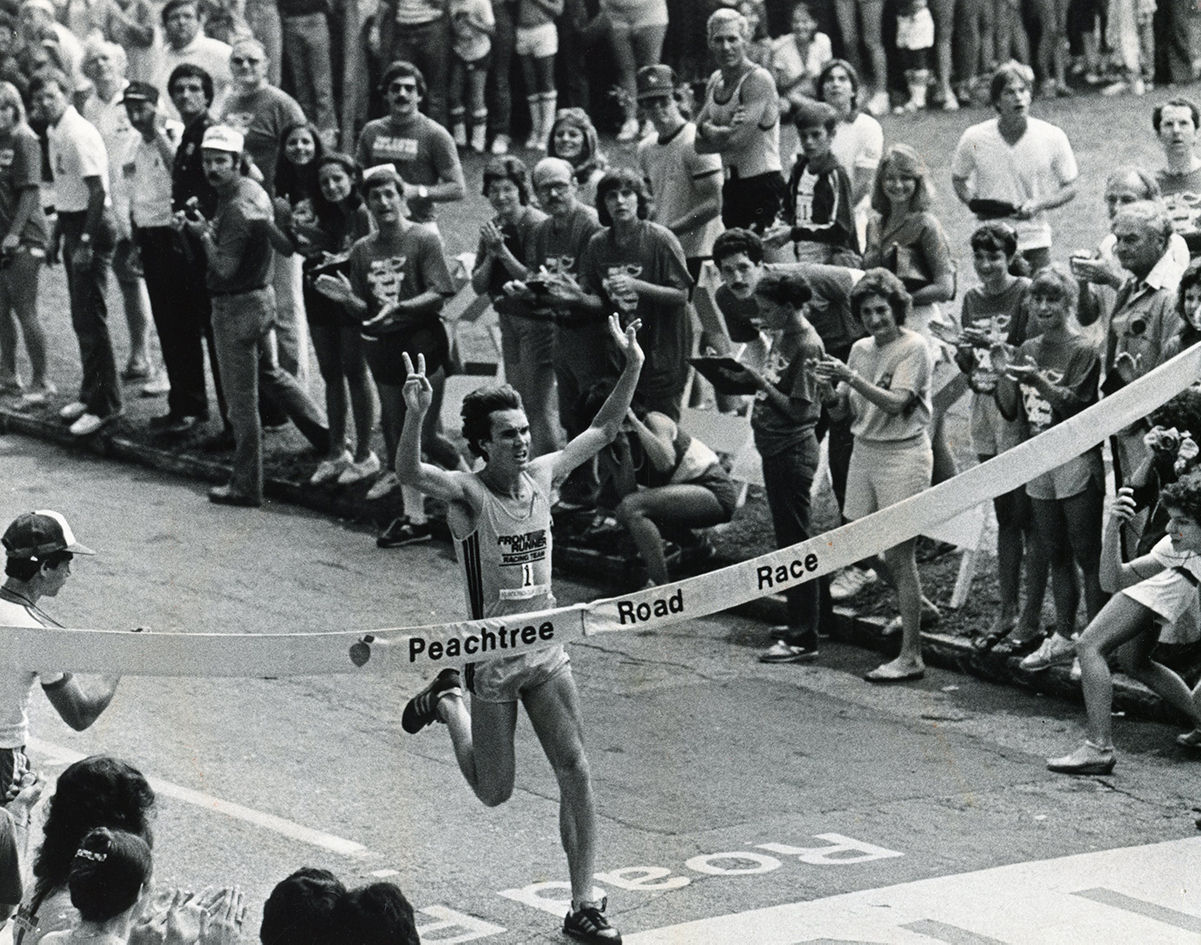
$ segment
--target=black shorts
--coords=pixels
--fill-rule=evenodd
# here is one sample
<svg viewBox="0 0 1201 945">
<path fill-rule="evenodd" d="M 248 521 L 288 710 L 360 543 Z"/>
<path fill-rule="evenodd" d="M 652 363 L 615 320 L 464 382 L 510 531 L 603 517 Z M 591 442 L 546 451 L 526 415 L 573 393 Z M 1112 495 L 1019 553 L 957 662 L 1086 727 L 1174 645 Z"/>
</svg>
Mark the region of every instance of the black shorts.
<svg viewBox="0 0 1201 945">
<path fill-rule="evenodd" d="M 412 331 L 387 334 L 375 337 L 364 336 L 364 354 L 376 383 L 400 387 L 404 385 L 407 376 L 402 354 L 407 352 L 415 366 L 419 355 L 424 355 L 427 374 L 431 374 L 446 366 L 449 355 L 449 346 L 445 330 L 440 320 L 434 324 Z"/>
<path fill-rule="evenodd" d="M 724 521 L 729 521 L 732 517 L 737 508 L 739 488 L 720 464 L 713 464 L 698 477 L 687 484 L 703 487 L 712 493 L 719 503 L 725 516 Z"/>
<path fill-rule="evenodd" d="M 753 230 L 761 234 L 773 225 L 787 198 L 787 185 L 780 172 L 770 172 L 745 178 L 730 177 L 723 186 L 722 222 L 728 228 L 742 227 Z"/>
</svg>

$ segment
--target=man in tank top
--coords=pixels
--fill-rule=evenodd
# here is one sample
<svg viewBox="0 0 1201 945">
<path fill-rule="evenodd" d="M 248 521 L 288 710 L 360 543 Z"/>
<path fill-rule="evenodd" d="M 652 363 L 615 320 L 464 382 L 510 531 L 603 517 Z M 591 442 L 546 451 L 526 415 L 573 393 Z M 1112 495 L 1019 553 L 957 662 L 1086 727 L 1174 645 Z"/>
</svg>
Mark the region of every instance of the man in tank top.
<svg viewBox="0 0 1201 945">
<path fill-rule="evenodd" d="M 590 426 L 559 451 L 532 458 L 529 425 L 519 394 L 507 385 L 479 389 L 463 400 L 463 432 L 473 453 L 484 459 L 484 468 L 476 473 L 447 471 L 421 461 L 421 424 L 433 398 L 422 357 L 415 370 L 406 353 L 405 418 L 395 469 L 401 482 L 448 503 L 448 520 L 465 583 L 469 612 L 472 619 L 533 612 L 555 607 L 550 585 L 552 552 L 549 494 L 575 469 L 613 441 L 629 408 L 645 357 L 636 339 L 637 319 L 623 331 L 617 316 L 609 317 L 609 330 L 613 343 L 625 358 L 623 372 Z M 605 901 L 590 900 L 595 860 L 595 807 L 583 744 L 578 694 L 563 646 L 554 644 L 509 656 L 493 656 L 467 665 L 464 673 L 447 668 L 405 706 L 401 725 L 411 734 L 436 721 L 447 725 L 462 774 L 484 805 L 496 806 L 510 798 L 515 780 L 514 734 L 518 701 L 523 704 L 561 786 L 561 835 L 569 866 L 572 900 L 563 931 L 585 942 L 620 943 L 621 937 L 604 916 Z M 464 676 L 473 701 L 469 712 L 461 689 Z M 479 648 L 495 641 L 493 633 L 480 633 Z"/>
</svg>

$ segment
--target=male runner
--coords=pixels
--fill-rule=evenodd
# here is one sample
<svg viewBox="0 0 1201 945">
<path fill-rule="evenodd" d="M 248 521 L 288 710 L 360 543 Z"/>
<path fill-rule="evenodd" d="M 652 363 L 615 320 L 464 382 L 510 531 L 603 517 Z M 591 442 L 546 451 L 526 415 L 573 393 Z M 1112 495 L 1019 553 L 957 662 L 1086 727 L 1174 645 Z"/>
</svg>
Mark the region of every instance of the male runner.
<svg viewBox="0 0 1201 945">
<path fill-rule="evenodd" d="M 464 435 L 472 451 L 483 458 L 486 466 L 478 473 L 452 472 L 421 462 L 420 424 L 433 396 L 421 357 L 415 372 L 406 352 L 405 421 L 397 457 L 397 477 L 404 483 L 446 501 L 457 557 L 464 571 L 470 616 L 474 619 L 543 610 L 556 606 L 550 585 L 552 556 L 550 494 L 575 468 L 613 441 L 629 408 L 645 357 L 635 337 L 640 323 L 635 319 L 623 334 L 616 314 L 609 317 L 609 331 L 626 362 L 614 388 L 591 424 L 562 450 L 531 459 L 529 424 L 518 393 L 508 386 L 480 388 L 463 400 Z M 602 914 L 607 902 L 590 900 L 595 854 L 595 810 L 587 759 L 584 753 L 577 692 L 565 650 L 558 644 L 516 656 L 485 660 L 466 665 L 466 683 L 473 696 L 470 713 L 464 703 L 458 670 L 447 669 L 406 705 L 401 722 L 406 731 L 414 733 L 435 720 L 447 724 L 461 772 L 485 806 L 498 806 L 511 796 L 515 779 L 514 734 L 518 701 L 522 701 L 559 782 L 561 797 L 561 839 L 567 855 L 573 900 L 564 923 L 564 932 L 586 942 L 619 944 L 622 938 Z"/>
</svg>

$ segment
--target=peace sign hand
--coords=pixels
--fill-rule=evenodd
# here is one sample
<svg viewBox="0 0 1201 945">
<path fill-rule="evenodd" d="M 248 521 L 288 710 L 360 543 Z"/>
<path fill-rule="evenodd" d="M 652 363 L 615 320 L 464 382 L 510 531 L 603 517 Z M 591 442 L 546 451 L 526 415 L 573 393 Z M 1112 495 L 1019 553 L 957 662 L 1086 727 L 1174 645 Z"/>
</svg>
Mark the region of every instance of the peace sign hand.
<svg viewBox="0 0 1201 945">
<path fill-rule="evenodd" d="M 422 415 L 428 410 L 432 402 L 433 394 L 432 386 L 426 375 L 426 362 L 423 354 L 419 354 L 416 369 L 414 368 L 410 355 L 406 352 L 402 352 L 407 377 L 402 391 L 407 409 L 415 411 Z"/>
</svg>

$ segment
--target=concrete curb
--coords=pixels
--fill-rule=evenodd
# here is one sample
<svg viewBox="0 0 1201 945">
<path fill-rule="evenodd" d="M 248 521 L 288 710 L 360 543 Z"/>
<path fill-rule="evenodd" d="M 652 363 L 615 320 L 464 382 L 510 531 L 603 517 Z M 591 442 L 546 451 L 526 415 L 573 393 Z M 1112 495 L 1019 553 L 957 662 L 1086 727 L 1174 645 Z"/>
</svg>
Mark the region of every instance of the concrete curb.
<svg viewBox="0 0 1201 945">
<path fill-rule="evenodd" d="M 184 455 L 104 431 L 86 438 L 73 437 L 61 423 L 0 408 L 0 433 L 20 433 L 87 454 L 121 461 L 207 483 L 220 484 L 229 478 L 228 464 Z M 977 652 L 969 641 L 961 637 L 923 632 L 923 655 L 928 664 L 990 681 L 1082 703 L 1080 684 L 1071 680 L 1068 665 L 1034 673 L 1019 669 L 1018 658 Z M 264 485 L 266 497 L 345 520 L 373 521 L 359 492 L 337 491 L 269 476 Z M 893 652 L 897 640 L 882 636 L 885 618 L 857 616 L 851 608 L 840 606 L 835 608 L 835 625 L 830 636 L 837 641 L 880 652 Z M 1114 709 L 1133 717 L 1160 722 L 1181 723 L 1175 713 L 1148 689 L 1121 676 L 1114 678 Z M 775 594 L 734 608 L 732 612 L 773 626 L 787 621 L 783 596 Z M 566 555 L 555 563 L 592 584 L 611 576 L 602 568 L 590 567 Z M 450 537 L 442 521 L 431 520 L 436 535 L 446 541 Z M 737 562 L 717 558 L 712 563 L 714 567 L 723 567 Z"/>
</svg>

